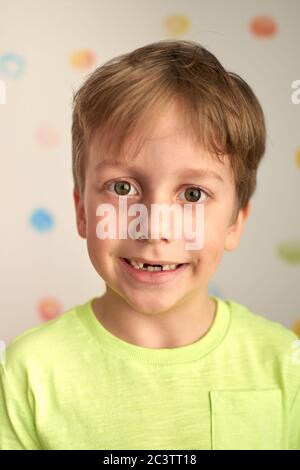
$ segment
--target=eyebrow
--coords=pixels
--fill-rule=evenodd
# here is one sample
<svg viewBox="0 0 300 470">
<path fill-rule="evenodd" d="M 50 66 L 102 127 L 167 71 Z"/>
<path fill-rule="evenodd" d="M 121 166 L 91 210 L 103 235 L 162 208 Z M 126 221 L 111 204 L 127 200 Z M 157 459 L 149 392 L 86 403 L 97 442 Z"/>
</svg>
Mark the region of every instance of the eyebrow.
<svg viewBox="0 0 300 470">
<path fill-rule="evenodd" d="M 221 175 L 213 170 L 208 170 L 199 168 L 195 169 L 188 168 L 190 169 L 183 169 L 179 174 L 186 177 L 191 176 L 196 176 L 204 178 L 216 179 L 224 183 L 224 180 Z M 132 166 L 132 167 L 125 164 L 112 161 L 105 161 L 105 160 L 97 163 L 95 167 L 95 172 L 105 167 L 110 168 L 117 168 L 136 171 L 136 167 Z"/>
</svg>

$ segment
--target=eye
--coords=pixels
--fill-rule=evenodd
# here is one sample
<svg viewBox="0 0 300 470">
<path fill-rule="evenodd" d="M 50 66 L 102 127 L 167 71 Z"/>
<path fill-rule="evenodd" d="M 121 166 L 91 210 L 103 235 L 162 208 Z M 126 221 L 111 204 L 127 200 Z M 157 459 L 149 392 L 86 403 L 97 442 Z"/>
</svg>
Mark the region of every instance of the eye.
<svg viewBox="0 0 300 470">
<path fill-rule="evenodd" d="M 110 187 L 113 186 L 113 191 L 115 191 L 117 195 L 121 196 L 125 196 L 129 195 L 130 189 L 130 188 L 134 188 L 132 184 L 127 181 L 123 180 L 117 180 L 119 181 L 115 181 L 109 184 L 108 189 L 108 191 Z M 134 195 L 138 193 L 136 192 L 135 192 Z"/>
<path fill-rule="evenodd" d="M 204 201 L 210 197 L 210 195 L 205 191 L 201 188 L 197 187 L 188 187 L 181 193 L 180 193 L 181 195 L 184 191 L 184 195 L 188 201 L 189 202 L 199 202 L 200 197 L 201 199 L 201 194 L 204 194 L 204 200 L 201 200 L 200 203 L 204 202 Z"/>
</svg>

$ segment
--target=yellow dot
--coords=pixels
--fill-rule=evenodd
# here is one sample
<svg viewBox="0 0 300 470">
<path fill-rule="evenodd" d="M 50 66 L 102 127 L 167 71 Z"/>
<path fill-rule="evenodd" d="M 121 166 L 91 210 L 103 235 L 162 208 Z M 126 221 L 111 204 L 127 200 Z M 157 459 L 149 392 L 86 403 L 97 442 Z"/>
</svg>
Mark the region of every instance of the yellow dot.
<svg viewBox="0 0 300 470">
<path fill-rule="evenodd" d="M 89 68 L 95 63 L 96 59 L 96 57 L 94 53 L 90 50 L 78 50 L 74 52 L 73 52 L 70 57 L 70 63 L 73 68 L 80 70 L 84 70 Z"/>
<path fill-rule="evenodd" d="M 189 18 L 184 15 L 179 15 L 173 14 L 166 17 L 163 22 L 164 27 L 166 31 L 169 36 L 179 36 L 185 34 L 189 29 L 191 25 Z"/>
<path fill-rule="evenodd" d="M 296 165 L 299 169 L 300 171 L 300 149 L 299 147 L 296 151 L 295 156 Z"/>
</svg>

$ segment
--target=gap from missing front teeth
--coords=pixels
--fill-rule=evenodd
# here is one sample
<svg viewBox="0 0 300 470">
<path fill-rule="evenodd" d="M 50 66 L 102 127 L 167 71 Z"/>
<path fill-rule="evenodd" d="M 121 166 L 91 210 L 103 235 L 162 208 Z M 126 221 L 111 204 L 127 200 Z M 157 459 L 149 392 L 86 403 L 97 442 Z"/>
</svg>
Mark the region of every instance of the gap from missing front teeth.
<svg viewBox="0 0 300 470">
<path fill-rule="evenodd" d="M 149 272 L 170 271 L 175 270 L 181 266 L 183 264 L 179 264 L 165 265 L 163 266 L 159 264 L 155 264 L 153 265 L 146 263 L 138 263 L 134 261 L 131 262 L 129 259 L 124 258 L 124 259 L 129 265 L 138 270 L 149 271 Z"/>
</svg>

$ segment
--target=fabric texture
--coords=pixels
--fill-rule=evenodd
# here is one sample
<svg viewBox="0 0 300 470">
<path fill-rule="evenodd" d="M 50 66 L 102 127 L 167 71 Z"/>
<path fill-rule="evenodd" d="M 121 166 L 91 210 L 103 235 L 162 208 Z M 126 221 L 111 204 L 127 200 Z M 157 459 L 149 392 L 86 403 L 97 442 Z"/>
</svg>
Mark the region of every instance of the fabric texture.
<svg viewBox="0 0 300 470">
<path fill-rule="evenodd" d="M 92 307 L 93 298 L 67 311 L 59 317 L 24 332 L 9 344 L 0 368 L 0 449 L 54 449 L 145 449 L 161 450 L 204 449 L 300 449 L 300 353 L 296 357 L 298 344 L 296 335 L 278 323 L 266 319 L 233 300 L 223 300 L 215 296 L 210 296 L 217 304 L 215 319 L 209 331 L 196 342 L 182 347 L 161 349 L 146 348 L 126 342 L 106 330 L 96 317 Z"/>
</svg>

